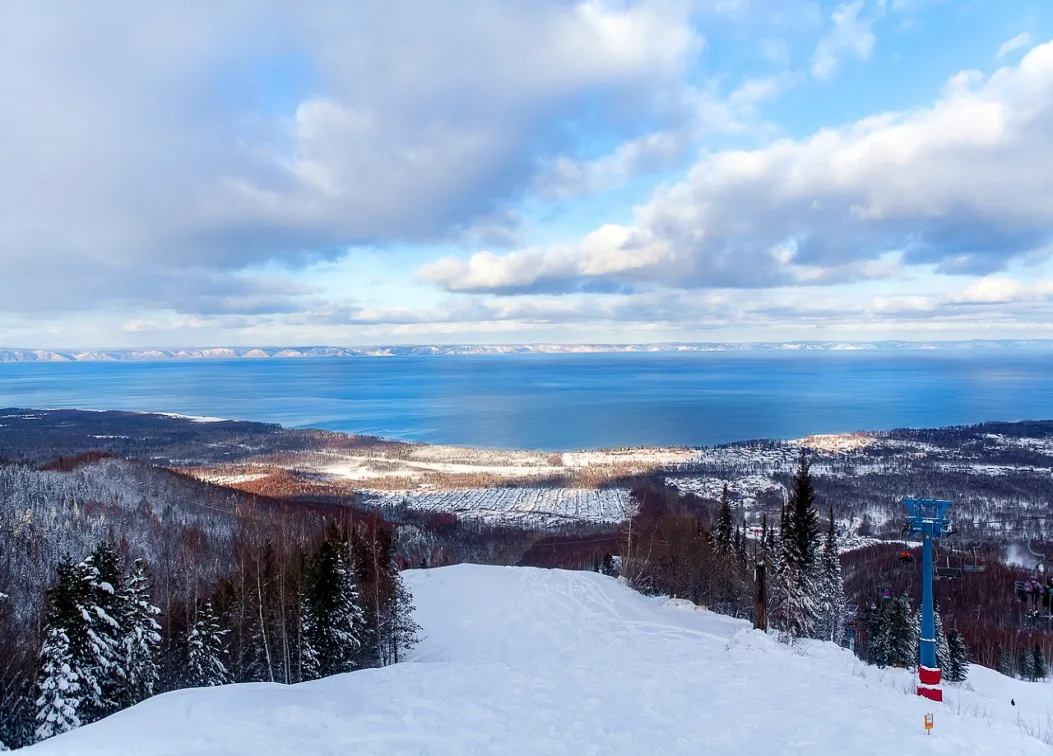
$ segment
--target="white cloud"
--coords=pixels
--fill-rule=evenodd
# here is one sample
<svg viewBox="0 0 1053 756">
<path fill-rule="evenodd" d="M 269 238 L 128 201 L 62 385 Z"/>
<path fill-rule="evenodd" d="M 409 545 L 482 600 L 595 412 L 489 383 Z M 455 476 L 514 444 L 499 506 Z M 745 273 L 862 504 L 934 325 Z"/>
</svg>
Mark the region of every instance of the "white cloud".
<svg viewBox="0 0 1053 756">
<path fill-rule="evenodd" d="M 1008 40 L 1001 45 L 996 55 L 997 60 L 1016 50 L 1027 48 L 1032 44 L 1032 34 L 1024 32 Z"/>
<path fill-rule="evenodd" d="M 0 308 L 15 308 L 31 289 L 39 308 L 98 306 L 101 293 L 142 284 L 167 271 L 196 269 L 218 278 L 273 259 L 292 266 L 339 252 L 351 243 L 461 239 L 480 224 L 490 238 L 511 234 L 509 210 L 533 175 L 537 156 L 557 148 L 562 121 L 578 112 L 587 93 L 649 109 L 655 91 L 682 78 L 685 61 L 703 44 L 691 24 L 689 0 L 432 0 L 362 0 L 351 7 L 335 0 L 289 3 L 282 0 L 142 3 L 121 0 L 90 7 L 49 0 L 11 0 L 0 5 L 0 93 L 0 138 L 6 159 L 0 177 Z M 55 270 L 84 271 L 97 286 L 39 286 Z"/>
<path fill-rule="evenodd" d="M 876 38 L 871 29 L 872 20 L 859 17 L 864 7 L 864 0 L 855 0 L 855 2 L 840 4 L 831 14 L 832 28 L 819 42 L 812 57 L 811 72 L 815 78 L 824 80 L 829 79 L 838 71 L 841 59 L 848 54 L 865 60 L 871 56 Z"/>
<path fill-rule="evenodd" d="M 838 129 L 823 129 L 802 140 L 782 139 L 760 149 L 720 151 L 702 158 L 683 181 L 657 192 L 651 201 L 637 209 L 634 226 L 609 228 L 585 241 L 556 248 L 475 257 L 466 262 L 450 258 L 422 271 L 425 278 L 451 291 L 568 291 L 653 285 L 673 287 L 765 287 L 795 283 L 829 283 L 895 274 L 899 266 L 930 265 L 945 273 L 991 274 L 1053 239 L 1053 186 L 1036 166 L 1053 162 L 1053 42 L 1033 48 L 1017 66 L 1000 69 L 988 79 L 959 75 L 931 107 L 902 113 L 879 114 Z M 894 266 L 866 264 L 894 255 Z M 783 252 L 789 243 L 795 251 L 790 259 Z"/>
</svg>

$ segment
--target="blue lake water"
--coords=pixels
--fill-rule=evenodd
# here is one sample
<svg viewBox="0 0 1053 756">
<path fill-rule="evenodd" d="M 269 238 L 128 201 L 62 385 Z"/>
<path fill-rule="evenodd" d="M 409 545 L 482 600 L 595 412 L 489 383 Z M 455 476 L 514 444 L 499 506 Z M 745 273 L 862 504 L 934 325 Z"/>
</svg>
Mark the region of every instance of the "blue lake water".
<svg viewBox="0 0 1053 756">
<path fill-rule="evenodd" d="M 281 423 L 289 427 L 315 427 L 416 441 L 508 448 L 567 449 L 647 445 L 701 445 L 756 438 L 795 438 L 814 433 L 965 424 L 987 420 L 1053 419 L 1053 352 L 914 351 L 910 352 L 680 353 L 469 356 L 40 364 L 0 364 L 0 407 L 115 409 L 169 412 Z"/>
</svg>

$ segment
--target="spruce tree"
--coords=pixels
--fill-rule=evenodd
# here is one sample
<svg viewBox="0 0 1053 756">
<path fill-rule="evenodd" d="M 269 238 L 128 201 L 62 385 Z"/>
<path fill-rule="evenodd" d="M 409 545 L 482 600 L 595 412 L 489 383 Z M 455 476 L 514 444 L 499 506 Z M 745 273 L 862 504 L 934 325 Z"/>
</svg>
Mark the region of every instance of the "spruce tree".
<svg viewBox="0 0 1053 756">
<path fill-rule="evenodd" d="M 144 561 L 138 558 L 133 563 L 122 593 L 121 621 L 124 676 L 123 695 L 121 701 L 122 706 L 131 706 L 153 695 L 159 676 L 157 664 L 157 654 L 161 641 L 161 627 L 156 619 L 160 614 L 160 609 L 151 603 L 151 583 Z"/>
<path fill-rule="evenodd" d="M 948 634 L 948 661 L 946 678 L 951 682 L 964 682 L 968 675 L 968 653 L 962 637 L 956 628 L 952 628 Z"/>
<path fill-rule="evenodd" d="M 719 555 L 726 555 L 731 551 L 734 537 L 734 522 L 729 500 L 729 496 L 727 482 L 723 486 L 720 506 L 716 523 L 713 530 L 712 541 L 714 549 Z"/>
<path fill-rule="evenodd" d="M 412 596 L 406 587 L 399 572 L 394 571 L 392 576 L 394 583 L 394 595 L 389 605 L 385 622 L 388 626 L 386 635 L 390 648 L 390 653 L 386 655 L 394 663 L 398 663 L 402 657 L 403 653 L 410 650 L 419 642 L 421 627 L 414 619 L 413 614 L 415 608 L 412 601 Z"/>
<path fill-rule="evenodd" d="M 908 596 L 904 595 L 890 602 L 885 609 L 887 626 L 888 644 L 888 665 L 912 668 L 917 666 L 918 650 L 916 620 L 911 611 Z"/>
<path fill-rule="evenodd" d="M 611 552 L 607 552 L 603 557 L 602 566 L 602 574 L 612 577 L 617 577 L 617 569 L 614 558 Z"/>
<path fill-rule="evenodd" d="M 1000 644 L 997 645 L 997 662 L 996 667 L 997 671 L 1004 675 L 1012 677 L 1016 677 L 1016 664 L 1009 650 Z"/>
<path fill-rule="evenodd" d="M 784 634 L 792 642 L 793 638 L 813 636 L 820 615 L 821 601 L 817 560 L 818 534 L 818 520 L 814 505 L 815 496 L 807 456 L 802 448 L 787 505 L 783 510 L 781 534 L 782 545 L 776 584 L 777 594 L 777 606 L 775 616 Z"/>
<path fill-rule="evenodd" d="M 941 614 L 937 606 L 934 613 L 936 638 L 936 651 L 937 667 L 942 670 L 948 669 L 950 662 L 950 656 L 949 641 L 944 632 Z"/>
<path fill-rule="evenodd" d="M 104 540 L 80 565 L 87 590 L 89 626 L 93 658 L 81 661 L 93 667 L 91 675 L 96 682 L 97 691 L 85 698 L 82 721 L 92 722 L 114 713 L 121 706 L 126 678 L 122 648 L 123 631 L 120 621 L 124 612 L 122 568 L 120 557 L 112 545 Z"/>
<path fill-rule="evenodd" d="M 875 611 L 869 618 L 867 626 L 868 639 L 867 646 L 867 655 L 869 663 L 882 667 L 889 665 L 889 642 L 888 625 L 885 611 Z"/>
<path fill-rule="evenodd" d="M 348 671 L 354 667 L 354 657 L 361 647 L 365 628 L 363 611 L 359 605 L 357 579 L 348 544 L 334 522 L 326 529 L 326 535 L 313 558 L 308 589 L 304 597 L 302 615 L 304 643 L 305 676 L 322 677 Z"/>
<path fill-rule="evenodd" d="M 1037 680 L 1043 680 L 1048 676 L 1049 672 L 1048 665 L 1041 646 L 1037 642 L 1032 649 L 1032 662 L 1033 678 Z"/>
<path fill-rule="evenodd" d="M 1034 658 L 1030 650 L 1025 649 L 1020 651 L 1017 661 L 1017 669 L 1021 678 L 1032 682 L 1035 678 L 1035 673 Z"/>
<path fill-rule="evenodd" d="M 747 562 L 748 557 L 746 545 L 746 539 L 743 533 L 741 526 L 736 526 L 734 541 L 734 555 L 738 562 L 744 566 Z"/>
<path fill-rule="evenodd" d="M 75 670 L 69 639 L 58 622 L 52 624 L 57 618 L 49 616 L 49 623 L 41 652 L 41 667 L 37 685 L 39 693 L 35 703 L 37 711 L 35 737 L 40 741 L 76 728 L 82 724 L 77 712 L 83 700 L 83 693 L 79 675 Z"/>
<path fill-rule="evenodd" d="M 229 672 L 224 662 L 225 650 L 223 638 L 228 631 L 221 629 L 219 620 L 211 601 L 206 601 L 198 613 L 197 619 L 187 635 L 187 663 L 185 675 L 186 684 L 191 687 L 206 687 L 224 685 L 230 681 Z"/>
<path fill-rule="evenodd" d="M 58 566 L 58 582 L 48 593 L 48 605 L 37 685 L 39 694 L 35 702 L 37 710 L 35 737 L 40 741 L 77 727 L 82 723 L 81 710 L 86 697 L 97 692 L 97 683 L 91 673 L 94 668 L 90 662 L 93 655 L 87 610 L 89 603 L 89 593 L 82 567 L 64 559 Z"/>
<path fill-rule="evenodd" d="M 822 621 L 820 627 L 822 639 L 840 643 L 844 632 L 843 619 L 845 604 L 844 588 L 834 516 L 830 507 L 827 532 L 820 558 L 820 569 L 822 594 L 821 617 Z"/>
</svg>

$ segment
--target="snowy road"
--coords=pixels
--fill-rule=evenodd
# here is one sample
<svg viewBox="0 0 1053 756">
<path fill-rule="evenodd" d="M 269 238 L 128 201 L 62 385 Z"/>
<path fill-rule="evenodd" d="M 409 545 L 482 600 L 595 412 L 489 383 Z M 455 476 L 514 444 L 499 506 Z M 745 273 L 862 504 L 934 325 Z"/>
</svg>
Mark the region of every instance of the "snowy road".
<svg viewBox="0 0 1053 756">
<path fill-rule="evenodd" d="M 797 754 L 815 756 L 854 754 L 1050 754 L 1053 748 L 1030 734 L 1052 737 L 1053 684 L 1017 682 L 975 667 L 969 682 L 976 691 L 948 688 L 946 705 L 931 705 L 911 694 L 911 675 L 901 670 L 879 670 L 861 665 L 846 651 L 817 642 L 790 649 L 740 622 L 705 612 L 689 611 L 638 595 L 612 579 L 592 573 L 467 565 L 406 573 L 427 637 L 409 662 L 291 687 L 257 684 L 170 693 L 27 751 L 33 755 L 98 756 L 105 754 L 324 754 Z M 927 737 L 921 724 L 926 711 L 935 712 L 936 730 Z"/>
</svg>

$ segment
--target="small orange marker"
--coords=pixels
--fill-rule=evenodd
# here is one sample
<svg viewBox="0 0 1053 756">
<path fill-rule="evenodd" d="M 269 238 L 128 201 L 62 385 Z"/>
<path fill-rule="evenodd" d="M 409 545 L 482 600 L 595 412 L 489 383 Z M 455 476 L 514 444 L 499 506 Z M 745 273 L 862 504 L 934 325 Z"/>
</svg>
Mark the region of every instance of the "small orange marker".
<svg viewBox="0 0 1053 756">
<path fill-rule="evenodd" d="M 933 727 L 933 714 L 929 713 L 925 715 L 924 720 L 924 724 L 927 734 L 931 734 L 931 731 Z"/>
</svg>

